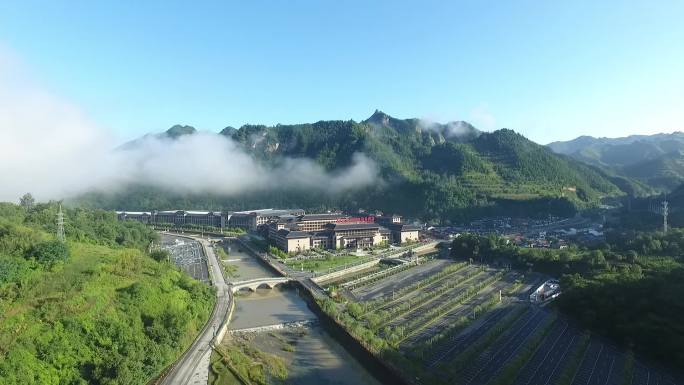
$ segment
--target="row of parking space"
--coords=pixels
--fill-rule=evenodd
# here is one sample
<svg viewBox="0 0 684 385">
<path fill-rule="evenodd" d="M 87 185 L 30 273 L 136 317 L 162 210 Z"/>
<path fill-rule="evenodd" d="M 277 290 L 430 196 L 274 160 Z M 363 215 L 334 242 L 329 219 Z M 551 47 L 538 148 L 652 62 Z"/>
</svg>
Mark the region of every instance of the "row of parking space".
<svg viewBox="0 0 684 385">
<path fill-rule="evenodd" d="M 450 286 L 448 281 L 441 287 L 445 290 L 418 304 L 408 312 L 394 319 L 390 322 L 390 326 L 396 326 L 401 325 L 423 314 L 425 310 L 437 308 L 444 305 L 458 297 L 464 295 L 469 289 L 486 281 L 495 278 L 496 271 L 480 271 L 468 278 L 464 281 L 456 285 Z"/>
<path fill-rule="evenodd" d="M 162 236 L 161 248 L 169 252 L 171 261 L 182 270 L 198 280 L 205 282 L 209 282 L 209 274 L 207 264 L 207 260 L 199 242 L 193 241 L 186 239 L 169 236 Z"/>
<path fill-rule="evenodd" d="M 468 265 L 435 278 L 449 263 L 437 260 L 429 266 L 415 267 L 352 291 L 374 292 L 371 310 L 387 318 L 382 326 L 390 326 L 389 331 L 401 329 L 404 336 L 399 351 L 405 355 L 421 361 L 426 371 L 444 381 L 461 385 L 488 384 L 505 374 L 512 377 L 507 383 L 518 385 L 554 384 L 560 381 L 574 385 L 661 385 L 676 385 L 675 381 L 638 361 L 634 362 L 623 352 L 599 338 L 581 331 L 564 318 L 555 313 L 527 303 L 528 293 L 546 279 L 537 273 L 522 277 L 521 273 L 509 272 L 493 282 L 487 281 L 498 271 L 475 265 Z M 508 294 L 503 304 L 491 305 L 478 315 L 474 310 L 500 292 Z M 523 362 L 513 360 L 524 351 L 530 357 Z M 467 300 L 460 302 L 453 300 L 467 292 Z M 451 325 L 465 323 L 462 331 Z M 477 291 L 471 295 L 469 288 L 477 287 Z M 484 287 L 476 286 L 485 281 Z"/>
<path fill-rule="evenodd" d="M 560 375 L 571 354 L 577 347 L 581 338 L 581 334 L 579 333 L 564 320 L 559 320 L 547 336 L 543 340 L 534 354 L 528 362 L 522 367 L 515 380 L 514 385 L 554 384 Z"/>
<path fill-rule="evenodd" d="M 513 326 L 510 330 L 506 332 L 476 358 L 472 364 L 467 366 L 465 371 L 462 374 L 463 384 L 485 384 L 495 376 L 498 372 L 516 353 L 524 344 L 527 338 L 531 336 L 543 323 L 549 316 L 548 312 L 534 308 L 532 308 L 525 316 L 520 318 Z"/>
<path fill-rule="evenodd" d="M 408 346 L 413 346 L 427 340 L 432 336 L 437 334 L 463 317 L 470 317 L 474 318 L 478 316 L 477 308 L 493 298 L 496 300 L 500 292 L 511 286 L 518 275 L 515 273 L 509 273 L 493 283 L 484 287 L 471 298 L 444 315 L 437 321 L 431 325 L 423 329 L 420 333 L 416 333 L 403 343 Z M 486 274 L 478 279 L 466 283 L 466 287 L 462 287 L 461 291 L 467 290 L 468 287 L 492 279 L 495 274 Z"/>
</svg>

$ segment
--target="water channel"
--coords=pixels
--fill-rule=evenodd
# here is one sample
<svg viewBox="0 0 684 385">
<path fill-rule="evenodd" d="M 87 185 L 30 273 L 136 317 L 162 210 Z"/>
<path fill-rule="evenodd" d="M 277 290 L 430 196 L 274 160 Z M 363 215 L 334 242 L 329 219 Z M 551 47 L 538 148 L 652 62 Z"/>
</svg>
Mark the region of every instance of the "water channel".
<svg viewBox="0 0 684 385">
<path fill-rule="evenodd" d="M 256 333 L 249 336 L 252 345 L 262 351 L 277 355 L 283 359 L 289 371 L 287 384 L 306 385 L 334 384 L 339 385 L 375 384 L 381 383 L 331 336 L 318 323 L 310 326 Z M 241 291 L 236 297 L 236 306 L 229 328 L 234 330 L 296 321 L 317 320 L 316 316 L 308 307 L 304 299 L 299 296 L 297 289 L 278 286 L 274 289 L 259 289 L 255 292 Z M 224 248 L 228 255 L 227 262 L 237 267 L 233 277 L 228 277 L 229 281 L 239 281 L 257 278 L 278 276 L 272 270 L 244 250 L 236 243 L 225 243 Z M 283 344 L 291 345 L 292 349 L 283 349 Z"/>
</svg>

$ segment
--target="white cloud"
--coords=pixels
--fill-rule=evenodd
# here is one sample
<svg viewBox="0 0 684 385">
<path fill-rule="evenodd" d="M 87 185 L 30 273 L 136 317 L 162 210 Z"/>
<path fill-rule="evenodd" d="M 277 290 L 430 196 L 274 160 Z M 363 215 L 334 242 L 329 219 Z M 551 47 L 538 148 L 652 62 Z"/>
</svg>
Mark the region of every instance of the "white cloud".
<svg viewBox="0 0 684 385">
<path fill-rule="evenodd" d="M 338 172 L 328 173 L 312 160 L 304 158 L 284 158 L 276 167 L 267 167 L 258 163 L 234 141 L 222 135 L 201 132 L 196 134 L 182 136 L 174 140 L 166 137 L 146 136 L 124 150 L 109 153 L 108 158 L 117 170 L 126 170 L 126 173 L 111 177 L 106 181 L 98 183 L 99 186 L 113 185 L 127 185 L 132 183 L 141 182 L 158 186 L 175 191 L 200 193 L 209 191 L 229 195 L 252 190 L 261 190 L 292 187 L 304 187 L 332 193 L 368 185 L 376 179 L 378 171 L 374 162 L 361 153 L 354 154 L 351 166 Z"/>
<path fill-rule="evenodd" d="M 355 188 L 372 183 L 378 175 L 376 164 L 363 154 L 355 154 L 351 167 L 331 174 L 309 159 L 286 159 L 273 169 L 261 165 L 229 138 L 211 133 L 200 133 L 173 140 L 151 136 L 142 139 L 132 148 L 114 151 L 115 144 L 112 133 L 92 121 L 76 106 L 36 85 L 22 70 L 20 62 L 9 53 L 0 49 L 0 136 L 3 144 L 0 153 L 0 200 L 15 201 L 25 192 L 31 192 L 40 200 L 65 198 L 93 189 L 101 190 L 120 189 L 132 183 L 142 182 L 177 191 L 198 193 L 211 192 L 229 195 L 247 191 L 287 187 L 298 185 L 330 192 Z"/>
</svg>

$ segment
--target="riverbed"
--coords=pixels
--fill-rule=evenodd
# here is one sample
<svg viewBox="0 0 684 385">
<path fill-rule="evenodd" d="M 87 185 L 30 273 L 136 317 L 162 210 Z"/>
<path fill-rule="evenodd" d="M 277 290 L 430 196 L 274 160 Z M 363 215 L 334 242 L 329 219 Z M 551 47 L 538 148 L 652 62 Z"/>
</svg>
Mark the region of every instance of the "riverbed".
<svg viewBox="0 0 684 385">
<path fill-rule="evenodd" d="M 298 385 L 332 384 L 336 385 L 379 384 L 381 383 L 331 336 L 319 325 L 301 327 L 255 333 L 251 333 L 247 338 L 252 347 L 282 358 L 285 363 L 289 373 L 286 383 Z M 299 296 L 298 289 L 285 286 L 278 286 L 274 289 L 258 288 L 256 292 L 244 290 L 236 294 L 236 306 L 228 328 L 234 330 L 279 324 L 288 322 L 316 320 L 316 316 L 308 307 L 303 298 Z M 278 276 L 275 272 L 247 252 L 237 242 L 223 245 L 228 254 L 227 263 L 235 266 L 235 276 L 228 279 L 233 282 L 258 278 Z M 282 349 L 283 341 L 288 341 L 292 348 Z M 234 338 L 227 334 L 226 339 Z"/>
</svg>

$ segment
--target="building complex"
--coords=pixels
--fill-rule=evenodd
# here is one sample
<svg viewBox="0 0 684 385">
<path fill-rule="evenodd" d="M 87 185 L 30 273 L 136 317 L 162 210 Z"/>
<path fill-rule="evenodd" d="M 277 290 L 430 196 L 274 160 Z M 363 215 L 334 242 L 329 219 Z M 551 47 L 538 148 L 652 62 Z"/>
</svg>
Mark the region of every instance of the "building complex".
<svg viewBox="0 0 684 385">
<path fill-rule="evenodd" d="M 295 252 L 318 248 L 324 249 L 365 248 L 383 244 L 396 243 L 400 244 L 419 240 L 419 227 L 403 223 L 400 216 L 371 215 L 360 217 L 354 217 L 340 213 L 314 214 L 307 214 L 301 209 L 263 209 L 228 213 L 205 211 L 187 211 L 181 210 L 165 211 L 133 212 L 121 211 L 117 213 L 119 220 L 134 220 L 153 225 L 181 227 L 186 226 L 202 226 L 218 228 L 235 227 L 242 228 L 248 231 L 258 231 L 267 236 L 270 242 L 286 252 Z"/>
</svg>

